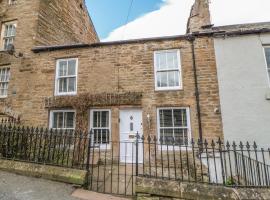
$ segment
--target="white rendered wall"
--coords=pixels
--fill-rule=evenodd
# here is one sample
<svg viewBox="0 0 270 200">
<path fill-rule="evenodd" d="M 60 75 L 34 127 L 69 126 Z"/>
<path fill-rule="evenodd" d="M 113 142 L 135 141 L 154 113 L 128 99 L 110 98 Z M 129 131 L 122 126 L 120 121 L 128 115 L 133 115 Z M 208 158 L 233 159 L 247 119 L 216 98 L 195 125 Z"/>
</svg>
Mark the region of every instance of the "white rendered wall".
<svg viewBox="0 0 270 200">
<path fill-rule="evenodd" d="M 270 93 L 269 79 L 267 73 L 266 62 L 263 45 L 270 44 L 270 34 L 263 35 L 255 35 L 234 37 L 220 38 L 215 38 L 215 49 L 216 53 L 218 77 L 221 102 L 221 109 L 223 121 L 223 127 L 225 139 L 231 141 L 256 141 L 261 146 L 266 147 L 270 147 L 270 100 L 266 100 L 266 95 Z"/>
</svg>

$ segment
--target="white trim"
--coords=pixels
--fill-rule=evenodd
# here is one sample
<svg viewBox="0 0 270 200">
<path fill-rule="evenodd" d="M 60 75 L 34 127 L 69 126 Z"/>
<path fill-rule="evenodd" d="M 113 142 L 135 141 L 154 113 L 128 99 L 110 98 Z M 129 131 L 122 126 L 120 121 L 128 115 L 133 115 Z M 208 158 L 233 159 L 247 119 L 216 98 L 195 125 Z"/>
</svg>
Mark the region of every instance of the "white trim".
<svg viewBox="0 0 270 200">
<path fill-rule="evenodd" d="M 182 69 L 181 58 L 180 49 L 171 49 L 167 50 L 159 50 L 154 52 L 154 71 L 155 91 L 160 91 L 177 90 L 182 90 L 183 88 Z M 156 58 L 157 53 L 168 52 L 174 52 L 176 51 L 177 53 L 177 59 L 178 63 L 179 79 L 179 86 L 169 87 L 158 87 L 157 74 L 158 71 L 164 71 L 162 70 L 157 70 L 157 65 L 156 60 L 157 56 Z M 172 71 L 176 71 L 176 69 L 172 70 Z M 171 70 L 163 70 L 165 71 L 169 71 Z"/>
<path fill-rule="evenodd" d="M 263 46 L 263 51 L 265 60 L 264 58 L 265 62 L 266 72 L 267 75 L 268 85 L 270 88 L 270 76 L 268 70 L 270 69 L 270 65 L 268 69 L 268 65 L 266 55 L 266 50 L 265 52 L 266 48 L 269 49 L 270 49 L 270 46 Z"/>
<path fill-rule="evenodd" d="M 102 150 L 110 149 L 111 147 L 112 136 L 111 119 L 112 121 L 111 116 L 111 109 L 90 109 L 90 124 L 89 122 L 90 128 L 89 126 L 90 132 L 93 128 L 93 114 L 96 110 L 96 112 L 108 111 L 109 113 L 109 128 L 108 126 L 109 130 L 109 143 L 107 144 L 100 144 L 100 146 L 96 148 L 100 148 Z M 93 142 L 94 137 L 92 135 L 92 140 L 91 142 L 94 146 L 94 140 Z"/>
<path fill-rule="evenodd" d="M 49 126 L 50 129 L 56 129 L 58 128 L 54 128 L 52 127 L 53 123 L 53 114 L 59 112 L 57 113 L 61 112 L 65 113 L 66 112 L 73 112 L 74 114 L 74 128 L 64 128 L 64 130 L 75 130 L 76 126 L 76 110 L 71 110 L 73 109 L 67 110 L 68 109 L 65 109 L 61 110 L 50 110 L 50 113 Z"/>
<path fill-rule="evenodd" d="M 187 118 L 187 127 L 186 127 L 188 130 L 188 149 L 190 149 L 191 135 L 191 125 L 190 112 L 190 108 L 188 107 L 161 107 L 157 108 L 157 126 L 158 140 L 159 142 L 160 136 L 160 122 L 159 111 L 162 110 L 184 109 L 186 110 Z M 162 150 L 167 150 L 167 146 L 168 146 L 168 150 L 171 151 L 173 150 L 173 146 L 169 145 L 164 145 L 160 145 L 160 142 L 157 143 L 159 143 L 158 148 L 161 149 L 161 146 L 162 146 Z M 178 150 L 180 149 L 177 145 L 176 147 L 175 145 L 174 150 Z M 186 148 L 185 146 L 181 146 L 181 149 L 185 149 Z M 184 126 L 183 128 L 185 128 Z"/>
<path fill-rule="evenodd" d="M 78 67 L 79 59 L 77 58 L 68 58 L 64 59 L 57 59 L 56 64 L 55 82 L 55 96 L 60 96 L 73 95 L 77 95 L 78 79 Z M 76 61 L 75 70 L 75 75 L 76 79 L 75 84 L 76 84 L 75 91 L 73 92 L 61 92 L 60 94 L 58 85 L 59 81 L 58 83 L 59 76 L 58 72 L 59 67 L 59 63 L 62 61 L 66 61 L 67 62 L 72 60 L 75 60 Z"/>
</svg>

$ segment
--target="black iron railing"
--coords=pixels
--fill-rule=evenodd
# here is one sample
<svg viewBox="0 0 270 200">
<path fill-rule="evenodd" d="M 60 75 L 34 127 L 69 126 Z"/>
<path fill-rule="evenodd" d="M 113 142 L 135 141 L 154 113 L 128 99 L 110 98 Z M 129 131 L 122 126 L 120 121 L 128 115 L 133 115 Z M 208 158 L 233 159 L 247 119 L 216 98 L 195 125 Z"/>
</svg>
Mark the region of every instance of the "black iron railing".
<svg viewBox="0 0 270 200">
<path fill-rule="evenodd" d="M 20 123 L 20 118 L 7 117 L 9 118 L 4 118 L 0 119 L 0 124 L 5 125 L 3 124 L 10 125 L 19 125 Z"/>
<path fill-rule="evenodd" d="M 112 141 L 108 139 L 108 134 L 103 134 L 105 138 L 95 137 L 99 134 L 93 132 L 87 133 L 70 130 L 59 130 L 36 128 L 21 127 L 17 125 L 13 125 L 2 124 L 0 127 L 0 158 L 5 159 L 16 160 L 28 162 L 87 170 L 89 175 L 88 182 L 89 189 L 99 192 L 129 195 L 133 195 L 135 191 L 135 181 L 137 176 L 169 180 L 223 185 L 230 187 L 270 187 L 270 149 L 266 149 L 258 148 L 257 144 L 241 143 L 237 144 L 228 142 L 224 144 L 221 140 L 213 141 L 188 140 L 182 137 L 177 138 L 167 137 L 158 138 L 154 136 L 139 136 L 139 134 L 131 134 L 126 141 Z"/>
<path fill-rule="evenodd" d="M 87 150 L 89 138 L 89 134 L 85 134 L 81 132 L 72 131 L 64 130 L 51 130 L 40 128 L 20 127 L 16 125 L 12 125 L 0 124 L 0 158 L 5 159 L 16 160 L 35 163 L 42 164 L 60 166 L 64 167 L 81 169 L 85 169 L 86 165 L 87 157 Z"/>
</svg>

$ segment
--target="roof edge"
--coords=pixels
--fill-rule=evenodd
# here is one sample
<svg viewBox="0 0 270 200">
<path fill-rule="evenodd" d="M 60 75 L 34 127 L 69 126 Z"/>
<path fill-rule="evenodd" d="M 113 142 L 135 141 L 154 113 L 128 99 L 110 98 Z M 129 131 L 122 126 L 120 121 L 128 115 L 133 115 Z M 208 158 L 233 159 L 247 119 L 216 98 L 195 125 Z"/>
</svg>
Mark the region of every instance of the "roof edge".
<svg viewBox="0 0 270 200">
<path fill-rule="evenodd" d="M 229 37 L 237 36 L 255 34 L 270 33 L 270 28 L 259 28 L 261 29 L 240 30 L 242 29 L 230 31 L 220 30 L 207 30 L 203 32 L 194 32 L 190 34 L 171 36 L 160 37 L 146 38 L 127 40 L 114 41 L 106 42 L 101 42 L 89 44 L 77 43 L 79 44 L 68 44 L 64 45 L 48 46 L 38 46 L 31 49 L 35 53 L 50 51 L 52 51 L 70 49 L 84 48 L 91 47 L 98 47 L 116 45 L 128 44 L 137 43 L 142 43 L 154 41 L 173 40 L 177 39 L 181 39 L 190 40 L 190 37 L 212 37 L 214 38 L 224 36 L 231 36 Z"/>
</svg>

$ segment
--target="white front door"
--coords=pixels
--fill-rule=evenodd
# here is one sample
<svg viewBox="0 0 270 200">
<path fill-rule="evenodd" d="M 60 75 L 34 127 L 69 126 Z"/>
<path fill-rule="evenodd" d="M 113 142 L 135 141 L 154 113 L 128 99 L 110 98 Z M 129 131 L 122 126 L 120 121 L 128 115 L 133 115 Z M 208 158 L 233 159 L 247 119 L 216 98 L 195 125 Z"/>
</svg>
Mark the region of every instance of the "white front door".
<svg viewBox="0 0 270 200">
<path fill-rule="evenodd" d="M 137 132 L 141 137 L 143 133 L 142 120 L 142 110 L 138 109 L 126 109 L 120 111 L 120 161 L 122 162 L 131 163 L 135 163 L 136 161 L 136 136 Z M 142 163 L 143 159 L 142 152 L 142 145 L 139 139 L 138 148 L 138 163 Z"/>
</svg>

